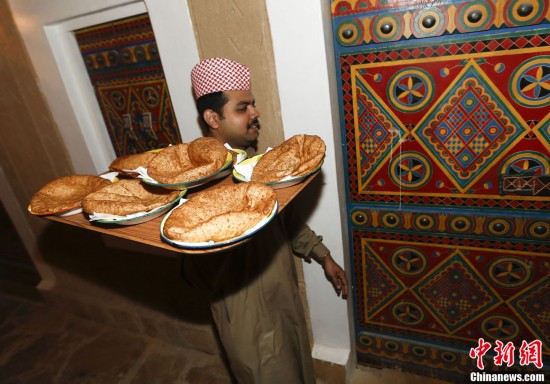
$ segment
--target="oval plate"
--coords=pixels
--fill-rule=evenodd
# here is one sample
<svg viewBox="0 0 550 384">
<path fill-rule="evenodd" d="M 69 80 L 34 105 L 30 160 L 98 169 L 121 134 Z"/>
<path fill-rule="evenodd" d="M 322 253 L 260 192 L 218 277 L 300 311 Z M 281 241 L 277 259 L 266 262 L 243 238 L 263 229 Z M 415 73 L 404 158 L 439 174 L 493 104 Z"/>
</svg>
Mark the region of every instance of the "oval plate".
<svg viewBox="0 0 550 384">
<path fill-rule="evenodd" d="M 216 171 L 211 174 L 201 178 L 194 180 L 178 183 L 169 184 L 159 183 L 149 178 L 143 178 L 142 181 L 147 184 L 161 187 L 174 190 L 182 190 L 200 186 L 216 179 L 226 176 L 229 172 L 225 173 L 224 171 L 228 170 L 232 165 L 233 155 L 228 151 L 227 155 L 226 160 L 222 166 Z"/>
<path fill-rule="evenodd" d="M 166 215 L 161 222 L 160 229 L 161 238 L 166 242 L 171 245 L 178 248 L 200 250 L 212 249 L 229 245 L 242 241 L 250 237 L 267 225 L 276 216 L 278 209 L 278 201 L 276 200 L 274 207 L 271 213 L 253 227 L 244 232 L 243 234 L 234 238 L 218 242 L 210 241 L 212 242 L 206 242 L 192 243 L 173 240 L 166 237 L 163 232 L 164 225 L 173 210 Z"/>
<path fill-rule="evenodd" d="M 137 170 L 132 170 L 122 169 L 120 172 L 121 174 L 126 176 L 135 178 L 139 178 L 140 174 Z M 147 151 L 146 152 L 154 153 L 158 153 L 164 149 L 165 148 L 157 148 L 159 149 L 155 149 Z"/>
<path fill-rule="evenodd" d="M 128 225 L 134 225 L 146 222 L 154 219 L 162 215 L 170 210 L 186 193 L 188 189 L 183 189 L 178 195 L 176 199 L 169 203 L 165 205 L 144 213 L 141 213 L 137 215 L 122 216 L 102 219 L 92 220 L 95 222 L 105 224 Z"/>
<path fill-rule="evenodd" d="M 231 149 L 231 151 L 233 151 L 237 154 L 236 156 L 232 154 L 233 157 L 231 161 L 232 165 L 231 167 L 228 167 L 221 171 L 215 178 L 216 179 L 224 177 L 230 174 L 233 167 L 234 166 L 233 161 L 239 162 L 239 157 L 242 158 L 240 162 L 244 161 L 247 157 L 247 155 L 246 151 L 239 149 Z"/>
<path fill-rule="evenodd" d="M 268 185 L 275 189 L 279 189 L 289 187 L 298 184 L 302 182 L 309 176 L 319 171 L 324 162 L 321 162 L 315 169 L 304 175 L 294 177 L 284 180 L 276 182 L 268 182 L 263 184 Z M 264 154 L 260 154 L 245 160 L 240 163 L 242 165 L 250 165 L 254 167 L 263 155 Z M 250 180 L 245 176 L 241 174 L 234 168 L 232 173 L 235 180 L 239 182 L 250 182 Z"/>
<path fill-rule="evenodd" d="M 50 215 L 61 217 L 66 217 L 74 215 L 83 212 L 80 201 L 78 205 L 74 205 L 73 207 L 58 211 L 49 213 L 45 215 L 36 215 L 39 216 L 52 216 Z M 118 182 L 119 179 L 117 178 L 118 172 L 108 172 L 103 174 L 98 175 L 98 176 L 110 181 L 113 183 Z M 27 208 L 28 212 L 34 215 L 31 209 L 30 203 Z"/>
<path fill-rule="evenodd" d="M 240 163 L 248 158 L 248 156 L 247 152 L 241 149 L 232 148 L 231 151 L 235 152 L 237 154 L 236 159 L 236 164 Z M 239 160 L 240 158 L 240 162 Z"/>
</svg>

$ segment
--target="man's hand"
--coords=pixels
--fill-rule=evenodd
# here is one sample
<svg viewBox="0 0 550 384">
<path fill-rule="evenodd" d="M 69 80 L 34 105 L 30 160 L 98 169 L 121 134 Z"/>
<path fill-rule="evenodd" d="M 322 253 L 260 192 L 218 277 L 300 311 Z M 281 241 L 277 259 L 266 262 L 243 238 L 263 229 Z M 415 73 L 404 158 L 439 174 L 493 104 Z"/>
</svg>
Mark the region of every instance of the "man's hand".
<svg viewBox="0 0 550 384">
<path fill-rule="evenodd" d="M 347 278 L 344 271 L 332 258 L 329 253 L 324 258 L 322 262 L 322 266 L 324 271 L 327 278 L 332 284 L 338 296 L 342 296 L 343 299 L 347 299 L 348 293 L 348 283 Z"/>
</svg>

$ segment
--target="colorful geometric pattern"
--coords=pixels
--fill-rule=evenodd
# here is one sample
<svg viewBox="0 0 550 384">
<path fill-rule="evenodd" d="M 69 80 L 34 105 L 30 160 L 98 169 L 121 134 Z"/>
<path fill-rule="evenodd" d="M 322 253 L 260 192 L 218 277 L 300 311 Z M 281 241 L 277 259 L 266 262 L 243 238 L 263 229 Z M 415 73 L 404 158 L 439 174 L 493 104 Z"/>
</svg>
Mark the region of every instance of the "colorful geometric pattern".
<svg viewBox="0 0 550 384">
<path fill-rule="evenodd" d="M 427 72 L 419 68 L 407 68 L 399 71 L 393 75 L 389 82 L 388 89 L 390 93 L 389 100 L 393 107 L 400 111 L 409 113 L 418 111 L 424 108 L 433 99 L 433 92 L 435 85 L 432 76 Z"/>
<path fill-rule="evenodd" d="M 473 319 L 489 309 L 498 302 L 497 297 L 483 281 L 475 273 L 460 254 L 449 259 L 427 276 L 413 290 L 429 308 L 434 315 L 450 333 L 465 325 Z"/>
<path fill-rule="evenodd" d="M 368 308 L 369 315 L 375 312 L 379 307 L 399 293 L 403 288 L 399 281 L 392 276 L 384 265 L 380 263 L 374 255 L 374 250 L 364 251 L 368 254 L 372 255 L 369 261 L 369 269 L 363 269 L 364 276 L 364 280 L 368 285 L 365 287 L 366 297 L 365 307 Z"/>
<path fill-rule="evenodd" d="M 381 367 L 394 367 L 458 383 L 466 381 L 477 366 L 467 353 L 480 339 L 516 343 L 518 349 L 522 340 L 541 340 L 545 361 L 550 351 L 548 299 L 550 286 L 550 146 L 550 3 L 542 0 L 436 1 L 334 0 L 332 6 L 344 156 L 353 271 L 356 349 L 358 363 Z M 485 367 L 493 371 L 518 369 L 493 365 L 489 356 Z"/>
<path fill-rule="evenodd" d="M 550 339 L 550 286 L 549 281 L 550 277 L 546 276 L 546 279 L 543 280 L 535 286 L 519 295 L 511 301 L 511 305 L 526 322 L 530 329 L 537 334 L 539 339 L 544 340 Z"/>
<path fill-rule="evenodd" d="M 488 272 L 489 278 L 496 284 L 502 287 L 509 288 L 523 287 L 530 282 L 532 278 L 532 271 L 531 267 L 526 260 L 516 257 L 510 257 L 501 257 L 495 260 L 490 264 Z"/>
<path fill-rule="evenodd" d="M 545 0 L 460 0 L 441 5 L 439 1 L 424 1 L 420 7 L 417 0 L 386 1 L 380 0 L 332 0 L 332 10 L 336 43 L 344 47 L 348 47 L 389 42 L 396 42 L 462 33 L 472 33 L 486 31 L 496 28 L 503 30 L 510 28 L 533 25 L 550 21 L 550 4 Z M 380 10 L 391 10 L 391 12 L 380 12 Z"/>
<path fill-rule="evenodd" d="M 532 108 L 548 106 L 550 103 L 550 56 L 537 56 L 522 63 L 513 73 L 509 84 L 511 88 L 510 93 L 515 101 L 519 104 Z"/>
<path fill-rule="evenodd" d="M 83 29 L 74 32 L 91 81 L 112 143 L 117 156 L 142 152 L 182 142 L 181 137 L 173 109 L 152 27 L 148 15 L 145 14 Z"/>
<path fill-rule="evenodd" d="M 501 68 L 483 57 L 479 59 L 454 57 L 446 60 L 438 57 L 438 64 L 443 67 L 438 71 L 427 59 L 393 61 L 389 63 L 355 64 L 348 66 L 350 82 L 342 85 L 344 93 L 349 83 L 350 97 L 344 96 L 344 108 L 354 112 L 346 122 L 353 124 L 355 142 L 350 144 L 360 160 L 356 175 L 350 176 L 352 182 L 357 179 L 359 196 L 352 195 L 353 200 L 373 199 L 375 194 L 381 189 L 387 195 L 389 179 L 396 180 L 395 176 L 387 172 L 391 167 L 386 162 L 393 157 L 406 156 L 410 153 L 425 153 L 437 163 L 439 170 L 424 187 L 445 194 L 450 190 L 466 195 L 477 194 L 499 196 L 499 171 L 492 168 L 512 149 L 528 149 L 536 156 L 544 155 L 549 142 L 539 132 L 542 127 L 546 127 L 548 107 L 528 108 L 512 102 L 510 94 L 503 94 L 496 85 L 510 79 L 513 69 Z M 409 100 L 417 101 L 427 92 L 434 101 L 419 108 L 404 108 L 408 95 L 414 95 Z M 520 63 L 528 60 L 529 55 L 518 52 L 513 58 L 509 53 L 501 59 Z M 418 87 L 418 73 L 426 73 L 425 78 L 431 77 L 437 80 Z M 406 185 L 397 183 L 392 192 L 397 193 Z M 399 78 L 403 72 L 410 82 L 394 80 Z M 401 90 L 402 98 L 397 97 L 396 87 Z M 542 137 L 533 141 L 532 136 Z M 535 146 L 540 151 L 532 151 Z M 406 89 L 408 83 L 412 90 Z"/>
<path fill-rule="evenodd" d="M 377 332 L 363 331 L 358 336 L 357 350 L 359 360 L 376 367 L 395 367 L 396 361 L 400 362 L 399 367 L 406 371 L 419 373 L 429 377 L 437 377 L 441 371 L 446 373 L 445 379 L 454 383 L 464 383 L 462 374 L 463 370 L 475 371 L 475 366 L 467 354 L 459 348 L 448 346 L 437 346 L 421 340 L 409 340 L 397 338 Z"/>
<path fill-rule="evenodd" d="M 420 153 L 411 151 L 404 154 L 400 154 L 393 159 L 390 164 L 390 176 L 393 183 L 398 186 L 405 189 L 416 189 L 421 187 L 427 183 L 430 180 L 432 168 L 428 159 Z"/>
<path fill-rule="evenodd" d="M 504 194 L 517 194 L 531 196 L 550 196 L 550 176 L 536 176 L 532 175 L 522 176 L 511 176 L 503 175 L 501 183 L 501 192 Z"/>
<path fill-rule="evenodd" d="M 427 114 L 418 124 L 413 133 L 417 139 L 433 156 L 441 168 L 445 168 L 447 174 L 452 176 L 452 181 L 461 192 L 465 192 L 483 173 L 484 165 L 503 155 L 527 129 L 521 120 L 514 118 L 515 112 L 508 108 L 504 99 L 496 92 L 498 88 L 488 80 L 479 66 L 472 60 L 467 65 L 439 101 L 433 105 L 432 112 Z"/>
<path fill-rule="evenodd" d="M 382 232 L 385 236 L 390 236 L 394 231 L 412 236 L 421 233 L 430 236 L 442 236 L 446 239 L 439 240 L 448 243 L 452 243 L 457 240 L 475 246 L 487 247 L 491 244 L 498 244 L 505 247 L 513 247 L 517 251 L 550 252 L 550 225 L 547 211 L 529 213 L 512 211 L 508 214 L 486 210 L 462 210 L 452 209 L 443 211 L 435 209 L 428 210 L 421 207 L 384 207 L 377 205 L 362 205 L 353 207 L 350 214 L 353 227 L 363 230 Z"/>
<path fill-rule="evenodd" d="M 361 275 L 355 275 L 355 282 L 365 289 L 356 291 L 357 349 L 360 361 L 379 366 L 394 366 L 399 361 L 410 362 L 401 366 L 412 371 L 437 376 L 449 379 L 456 373 L 459 379 L 472 370 L 472 360 L 467 357 L 467 351 L 480 337 L 494 341 L 541 340 L 546 351 L 550 346 L 548 319 L 550 276 L 550 253 L 517 252 L 513 249 L 503 252 L 498 248 L 465 246 L 458 240 L 455 245 L 442 243 L 439 239 L 419 233 L 415 237 L 402 235 L 398 231 L 384 239 L 378 232 L 353 231 L 354 249 Z M 418 342 L 431 350 L 436 350 L 439 358 L 445 350 L 447 363 L 455 362 L 459 366 L 453 367 L 432 360 L 430 366 L 409 366 L 414 361 L 431 361 L 420 350 L 401 356 L 397 353 Z M 373 334 L 385 341 L 384 353 L 380 355 L 380 343 L 373 345 Z M 385 365 L 380 362 L 380 356 L 385 356 Z"/>
</svg>

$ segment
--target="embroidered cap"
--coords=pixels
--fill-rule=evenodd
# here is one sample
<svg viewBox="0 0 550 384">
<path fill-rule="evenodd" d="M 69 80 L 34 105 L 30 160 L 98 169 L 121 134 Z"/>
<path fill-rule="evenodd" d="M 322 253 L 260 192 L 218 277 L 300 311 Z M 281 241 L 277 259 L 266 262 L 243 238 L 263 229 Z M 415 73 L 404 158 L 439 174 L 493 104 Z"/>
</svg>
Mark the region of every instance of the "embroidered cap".
<svg viewBox="0 0 550 384">
<path fill-rule="evenodd" d="M 231 60 L 223 58 L 210 58 L 199 63 L 192 69 L 191 74 L 192 85 L 196 98 L 215 92 L 231 90 L 250 90 L 250 71 L 248 67 Z"/>
</svg>

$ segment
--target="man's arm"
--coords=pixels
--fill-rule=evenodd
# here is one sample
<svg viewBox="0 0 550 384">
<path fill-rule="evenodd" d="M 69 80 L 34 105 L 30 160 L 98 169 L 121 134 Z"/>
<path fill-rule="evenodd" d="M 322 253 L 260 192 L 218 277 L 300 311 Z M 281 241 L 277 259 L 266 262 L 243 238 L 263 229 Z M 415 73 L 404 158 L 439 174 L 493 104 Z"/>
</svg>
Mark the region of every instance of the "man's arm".
<svg viewBox="0 0 550 384">
<path fill-rule="evenodd" d="M 333 259 L 329 253 L 322 259 L 322 264 L 325 274 L 327 278 L 332 284 L 338 296 L 340 296 L 340 294 L 343 299 L 347 299 L 348 295 L 348 283 L 347 278 L 343 270 Z"/>
<path fill-rule="evenodd" d="M 308 262 L 312 259 L 319 263 L 323 268 L 326 278 L 330 281 L 334 288 L 336 293 L 344 299 L 347 299 L 348 291 L 348 283 L 346 275 L 344 271 L 334 260 L 331 256 L 329 250 L 322 242 L 322 237 L 317 235 L 309 226 L 302 221 L 297 219 L 295 215 L 290 216 L 286 211 L 284 219 L 290 239 L 291 247 L 294 253 Z"/>
</svg>

